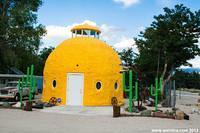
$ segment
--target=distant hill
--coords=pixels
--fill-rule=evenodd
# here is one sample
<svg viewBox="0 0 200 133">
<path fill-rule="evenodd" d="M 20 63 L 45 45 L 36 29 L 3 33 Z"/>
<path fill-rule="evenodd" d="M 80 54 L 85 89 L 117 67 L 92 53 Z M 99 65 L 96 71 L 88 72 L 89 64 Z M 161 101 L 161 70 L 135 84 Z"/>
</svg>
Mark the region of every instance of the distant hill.
<svg viewBox="0 0 200 133">
<path fill-rule="evenodd" d="M 196 72 L 200 73 L 200 68 L 182 68 L 182 70 L 189 73 Z"/>
</svg>

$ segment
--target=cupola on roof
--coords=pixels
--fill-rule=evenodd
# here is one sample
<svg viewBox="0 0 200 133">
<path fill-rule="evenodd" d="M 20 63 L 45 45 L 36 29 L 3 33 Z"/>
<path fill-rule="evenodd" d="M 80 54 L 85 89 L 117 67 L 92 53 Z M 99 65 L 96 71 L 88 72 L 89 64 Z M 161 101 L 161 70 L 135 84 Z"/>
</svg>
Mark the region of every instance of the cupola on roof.
<svg viewBox="0 0 200 133">
<path fill-rule="evenodd" d="M 101 33 L 100 29 L 97 27 L 86 24 L 80 24 L 82 25 L 78 25 L 72 28 L 71 30 L 72 32 L 76 30 L 92 30 L 98 32 L 96 33 Z"/>
</svg>

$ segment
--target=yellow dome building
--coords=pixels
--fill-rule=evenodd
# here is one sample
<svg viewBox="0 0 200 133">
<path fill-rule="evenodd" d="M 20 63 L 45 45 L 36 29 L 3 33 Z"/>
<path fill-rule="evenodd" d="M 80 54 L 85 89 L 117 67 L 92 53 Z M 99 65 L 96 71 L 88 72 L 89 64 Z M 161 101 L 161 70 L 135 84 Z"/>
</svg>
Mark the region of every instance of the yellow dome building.
<svg viewBox="0 0 200 133">
<path fill-rule="evenodd" d="M 86 24 L 75 26 L 72 30 L 72 38 L 64 41 L 58 46 L 55 49 L 49 56 L 46 62 L 43 73 L 44 75 L 43 87 L 42 100 L 46 102 L 52 101 L 62 105 L 73 105 L 94 106 L 98 106 L 111 105 L 111 101 L 112 97 L 116 97 L 119 102 L 123 102 L 122 78 L 120 73 L 121 67 L 120 65 L 121 63 L 117 53 L 108 45 L 104 42 L 98 39 L 101 32 L 97 27 L 94 27 Z"/>
</svg>

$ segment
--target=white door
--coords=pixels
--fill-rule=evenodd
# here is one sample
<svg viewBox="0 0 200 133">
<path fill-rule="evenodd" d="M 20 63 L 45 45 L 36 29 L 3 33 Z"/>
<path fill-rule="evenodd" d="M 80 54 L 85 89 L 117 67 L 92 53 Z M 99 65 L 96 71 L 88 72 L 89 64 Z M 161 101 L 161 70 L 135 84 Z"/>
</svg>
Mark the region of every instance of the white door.
<svg viewBox="0 0 200 133">
<path fill-rule="evenodd" d="M 84 80 L 84 75 L 80 73 L 68 73 L 67 76 L 67 89 L 66 87 L 67 91 L 66 90 L 67 95 L 66 93 L 67 99 L 67 103 L 65 104 L 70 105 L 83 105 L 83 96 Z"/>
</svg>

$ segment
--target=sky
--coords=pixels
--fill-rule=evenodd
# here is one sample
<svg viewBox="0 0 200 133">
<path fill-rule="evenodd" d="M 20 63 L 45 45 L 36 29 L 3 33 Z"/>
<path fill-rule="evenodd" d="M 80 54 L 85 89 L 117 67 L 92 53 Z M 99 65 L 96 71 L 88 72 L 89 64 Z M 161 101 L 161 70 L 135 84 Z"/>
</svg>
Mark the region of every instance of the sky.
<svg viewBox="0 0 200 133">
<path fill-rule="evenodd" d="M 200 0 L 43 0 L 43 4 L 40 8 L 38 12 L 38 22 L 46 26 L 47 33 L 42 39 L 43 44 L 42 44 L 41 48 L 51 46 L 55 47 L 65 40 L 71 37 L 70 29 L 74 26 L 80 24 L 86 23 L 95 26 L 99 27 L 102 31 L 100 39 L 107 42 L 110 45 L 119 51 L 133 46 L 134 51 L 138 52 L 133 38 L 139 35 L 140 31 L 144 31 L 145 27 L 149 27 L 152 22 L 154 16 L 163 13 L 163 8 L 166 7 L 173 8 L 177 4 L 183 4 L 188 7 L 193 11 L 200 10 Z M 199 56 L 194 59 L 189 61 L 192 64 L 194 68 L 200 68 L 200 58 Z M 199 40 L 199 48 L 200 46 L 200 38 Z"/>
</svg>

